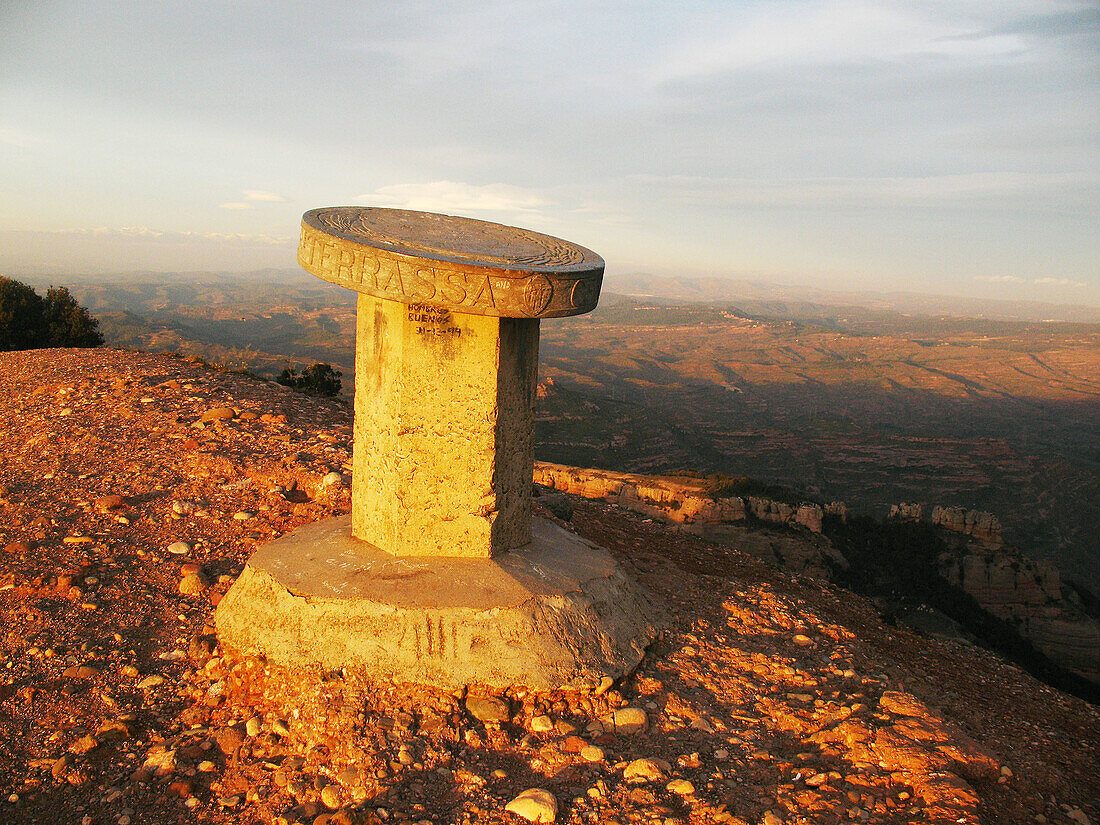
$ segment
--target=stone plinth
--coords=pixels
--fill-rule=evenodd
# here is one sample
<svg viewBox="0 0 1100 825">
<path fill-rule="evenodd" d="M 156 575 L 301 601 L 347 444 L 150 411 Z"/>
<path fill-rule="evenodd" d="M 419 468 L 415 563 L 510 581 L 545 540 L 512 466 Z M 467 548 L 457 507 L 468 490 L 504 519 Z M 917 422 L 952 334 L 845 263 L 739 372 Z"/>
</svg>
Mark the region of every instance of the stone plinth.
<svg viewBox="0 0 1100 825">
<path fill-rule="evenodd" d="M 259 549 L 217 609 L 218 633 L 240 652 L 315 671 L 346 670 L 379 679 L 457 687 L 475 683 L 503 687 L 517 683 L 543 690 L 565 685 L 592 686 L 604 675 L 620 676 L 637 666 L 652 635 L 652 606 L 604 550 L 545 520 L 534 519 L 533 541 L 524 548 L 492 558 L 397 558 L 350 536 L 347 516 L 310 524 Z"/>
</svg>

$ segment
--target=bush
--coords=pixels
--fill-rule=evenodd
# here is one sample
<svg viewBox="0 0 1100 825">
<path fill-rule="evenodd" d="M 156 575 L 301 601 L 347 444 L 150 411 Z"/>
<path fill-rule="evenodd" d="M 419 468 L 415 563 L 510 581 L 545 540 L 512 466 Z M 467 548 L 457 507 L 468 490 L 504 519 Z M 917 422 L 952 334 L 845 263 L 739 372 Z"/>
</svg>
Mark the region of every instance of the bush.
<svg viewBox="0 0 1100 825">
<path fill-rule="evenodd" d="M 94 347 L 103 344 L 103 338 L 98 329 L 98 322 L 82 307 L 65 287 L 50 287 L 44 299 L 29 286 L 9 278 L 0 277 L 0 350 L 7 351 L 47 347 Z"/>
<path fill-rule="evenodd" d="M 284 369 L 277 379 L 277 383 L 306 394 L 318 396 L 336 396 L 340 392 L 342 385 L 340 378 L 342 374 L 339 370 L 334 370 L 329 363 L 319 363 L 303 369 L 300 374 L 296 369 L 288 367 Z"/>
</svg>

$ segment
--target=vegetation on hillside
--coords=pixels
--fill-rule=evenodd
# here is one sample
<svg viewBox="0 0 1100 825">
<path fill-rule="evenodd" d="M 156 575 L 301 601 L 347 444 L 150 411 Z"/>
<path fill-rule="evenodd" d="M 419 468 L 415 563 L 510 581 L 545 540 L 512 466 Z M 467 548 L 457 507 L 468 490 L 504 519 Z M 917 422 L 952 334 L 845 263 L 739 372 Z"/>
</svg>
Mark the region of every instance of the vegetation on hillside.
<svg viewBox="0 0 1100 825">
<path fill-rule="evenodd" d="M 317 363 L 298 372 L 296 368 L 286 367 L 276 380 L 280 384 L 300 392 L 311 395 L 332 397 L 338 395 L 342 387 L 341 377 L 342 373 L 327 363 Z"/>
<path fill-rule="evenodd" d="M 7 351 L 54 347 L 94 347 L 102 345 L 104 340 L 98 329 L 98 323 L 65 287 L 50 287 L 44 298 L 27 284 L 0 276 L 0 350 Z"/>
</svg>

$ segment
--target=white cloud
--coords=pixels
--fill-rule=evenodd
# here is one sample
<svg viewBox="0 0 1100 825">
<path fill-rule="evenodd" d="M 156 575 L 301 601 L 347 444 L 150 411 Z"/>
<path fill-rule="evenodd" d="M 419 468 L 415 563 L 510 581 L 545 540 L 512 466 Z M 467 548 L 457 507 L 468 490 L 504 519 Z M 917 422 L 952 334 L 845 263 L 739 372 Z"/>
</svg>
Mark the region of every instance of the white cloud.
<svg viewBox="0 0 1100 825">
<path fill-rule="evenodd" d="M 995 283 L 1026 283 L 1025 279 L 1009 275 L 1002 275 L 998 276 L 976 276 L 972 279 L 980 282 Z"/>
<path fill-rule="evenodd" d="M 41 234 L 80 237 L 110 238 L 140 240 L 155 240 L 167 243 L 211 241 L 233 242 L 246 244 L 283 245 L 297 242 L 297 236 L 277 236 L 260 233 L 231 233 L 154 230 L 144 226 L 130 227 L 110 227 L 103 226 L 89 229 L 68 229 L 46 230 L 40 233 L 29 230 L 22 230 L 21 235 Z"/>
<path fill-rule="evenodd" d="M 355 197 L 355 201 L 369 205 L 437 212 L 513 212 L 530 213 L 550 204 L 542 197 L 533 191 L 502 183 L 476 185 L 460 182 L 443 180 L 420 184 L 399 184 L 380 187 L 373 192 Z"/>
<path fill-rule="evenodd" d="M 781 206 L 800 207 L 916 204 L 921 202 L 940 203 L 972 199 L 1051 195 L 1062 197 L 1074 189 L 1079 191 L 1100 186 L 1100 178 L 1059 173 L 993 173 L 979 172 L 919 177 L 845 177 L 782 179 L 710 178 L 694 176 L 668 176 L 634 175 L 629 179 L 648 185 L 669 187 L 683 201 L 708 206 Z"/>
<path fill-rule="evenodd" d="M 244 202 L 226 202 L 219 205 L 219 208 L 234 210 L 244 210 L 255 209 L 252 204 Z"/>
<path fill-rule="evenodd" d="M 923 57 L 977 59 L 1003 56 L 1026 51 L 1027 43 L 1019 34 L 988 31 L 989 21 L 976 21 L 952 16 L 953 11 L 917 4 L 898 5 L 858 0 L 789 0 L 767 5 L 747 15 L 732 7 L 740 19 L 711 22 L 704 35 L 686 39 L 676 44 L 658 64 L 653 78 L 658 82 L 687 80 L 751 68 L 772 66 L 786 70 L 796 66 L 848 65 L 874 62 L 895 63 Z"/>
<path fill-rule="evenodd" d="M 279 203 L 286 202 L 286 198 L 276 193 L 262 190 L 244 190 L 245 199 L 249 201 Z"/>
<path fill-rule="evenodd" d="M 1043 277 L 1043 278 L 1034 279 L 1033 284 L 1041 286 L 1064 286 L 1078 288 L 1084 288 L 1088 286 L 1087 283 L 1066 278 Z"/>
</svg>

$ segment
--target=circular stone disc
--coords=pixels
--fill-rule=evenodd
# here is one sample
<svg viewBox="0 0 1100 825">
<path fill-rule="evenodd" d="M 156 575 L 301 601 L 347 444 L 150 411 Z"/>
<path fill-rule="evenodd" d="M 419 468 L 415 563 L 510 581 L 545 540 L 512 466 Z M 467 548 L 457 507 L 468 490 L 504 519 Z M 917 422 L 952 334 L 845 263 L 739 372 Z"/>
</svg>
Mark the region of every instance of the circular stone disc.
<svg viewBox="0 0 1100 825">
<path fill-rule="evenodd" d="M 604 266 L 602 258 L 584 247 L 547 235 L 515 227 L 468 218 L 404 210 L 364 207 L 336 207 L 311 210 L 304 215 L 298 257 L 301 266 L 319 278 L 371 295 L 404 303 L 443 306 L 457 312 L 504 317 L 549 317 L 573 315 L 590 311 L 597 303 Z"/>
</svg>

